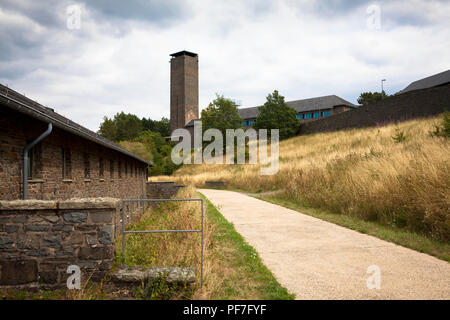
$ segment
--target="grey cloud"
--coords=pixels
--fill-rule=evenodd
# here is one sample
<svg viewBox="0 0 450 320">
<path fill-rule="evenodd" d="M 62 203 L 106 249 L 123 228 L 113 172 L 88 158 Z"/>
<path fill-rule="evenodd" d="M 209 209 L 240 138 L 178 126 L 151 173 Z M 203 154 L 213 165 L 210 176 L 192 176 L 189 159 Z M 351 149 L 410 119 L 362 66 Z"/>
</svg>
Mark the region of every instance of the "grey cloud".
<svg viewBox="0 0 450 320">
<path fill-rule="evenodd" d="M 152 24 L 161 25 L 166 25 L 176 20 L 186 18 L 192 13 L 186 1 L 167 0 L 163 1 L 153 0 L 130 0 L 126 1 L 120 0 L 91 0 L 89 1 L 84 1 L 85 6 L 96 11 L 102 16 L 109 19 L 113 18 L 129 20 L 139 20 L 148 22 Z"/>
<path fill-rule="evenodd" d="M 65 20 L 61 18 L 61 15 L 58 15 L 59 11 L 63 6 L 65 1 L 50 0 L 46 0 L 45 2 L 40 1 L 26 0 L 2 0 L 0 7 L 6 9 L 6 10 L 15 12 L 25 16 L 37 23 L 43 26 L 52 27 L 64 24 Z"/>
</svg>

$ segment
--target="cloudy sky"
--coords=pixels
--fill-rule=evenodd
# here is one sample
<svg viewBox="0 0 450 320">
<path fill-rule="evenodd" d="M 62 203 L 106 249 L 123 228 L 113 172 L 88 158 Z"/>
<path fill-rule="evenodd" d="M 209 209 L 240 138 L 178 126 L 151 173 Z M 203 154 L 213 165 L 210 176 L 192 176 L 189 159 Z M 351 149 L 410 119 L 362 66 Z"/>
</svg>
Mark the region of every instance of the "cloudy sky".
<svg viewBox="0 0 450 320">
<path fill-rule="evenodd" d="M 385 1 L 327 0 L 229 0 L 225 1 L 139 0 L 100 0 L 78 1 L 52 0 L 0 0 L 0 82 L 47 106 L 96 132 L 103 116 L 112 117 L 115 113 L 123 111 L 154 119 L 169 117 L 169 54 L 182 50 L 199 53 L 200 108 L 204 108 L 218 93 L 239 101 L 246 107 L 262 104 L 267 94 L 277 88 L 287 101 L 324 95 L 335 94 L 354 103 L 362 91 L 380 91 L 380 79 L 386 78 L 385 88 L 388 93 L 396 93 L 414 80 L 450 69 L 450 0 L 389 0 Z"/>
</svg>

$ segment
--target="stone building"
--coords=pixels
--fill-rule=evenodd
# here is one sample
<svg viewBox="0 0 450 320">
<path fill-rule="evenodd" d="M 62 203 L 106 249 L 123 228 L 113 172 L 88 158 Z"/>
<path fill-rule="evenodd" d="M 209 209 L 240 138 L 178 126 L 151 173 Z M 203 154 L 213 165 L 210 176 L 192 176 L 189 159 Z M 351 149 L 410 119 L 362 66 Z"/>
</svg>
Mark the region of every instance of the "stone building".
<svg viewBox="0 0 450 320">
<path fill-rule="evenodd" d="M 48 108 L 0 84 L 0 200 L 32 199 L 47 200 L 94 197 L 135 198 L 144 197 L 147 168 L 151 164 L 99 135 L 79 125 Z M 32 147 L 33 142 L 44 133 L 49 134 Z M 32 146 L 28 152 L 24 152 L 27 146 Z"/>
<path fill-rule="evenodd" d="M 354 109 L 357 107 L 357 106 L 335 95 L 329 95 L 331 96 L 326 96 L 307 99 L 285 102 L 297 111 L 297 117 L 301 123 L 309 122 L 317 120 Z M 238 111 L 243 120 L 242 127 L 252 127 L 253 124 L 257 117 L 259 112 L 258 107 L 253 107 L 249 108 L 240 108 Z"/>
</svg>

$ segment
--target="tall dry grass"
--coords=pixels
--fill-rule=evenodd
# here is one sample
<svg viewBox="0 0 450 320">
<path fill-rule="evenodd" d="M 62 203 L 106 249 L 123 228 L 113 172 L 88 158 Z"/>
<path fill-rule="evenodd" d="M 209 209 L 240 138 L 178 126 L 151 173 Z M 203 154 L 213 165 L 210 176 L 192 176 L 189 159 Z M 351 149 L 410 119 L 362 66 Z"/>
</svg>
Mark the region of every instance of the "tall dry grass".
<svg viewBox="0 0 450 320">
<path fill-rule="evenodd" d="M 354 215 L 366 220 L 378 221 L 384 224 L 393 225 L 429 235 L 434 238 L 446 241 L 450 240 L 450 142 L 448 138 L 436 137 L 430 134 L 443 117 L 415 120 L 378 127 L 308 135 L 291 138 L 280 143 L 280 168 L 278 174 L 271 176 L 260 176 L 260 165 L 185 165 L 171 177 L 181 183 L 202 186 L 206 180 L 227 180 L 229 187 L 253 191 L 283 190 L 282 196 L 310 206 L 326 209 L 336 213 Z M 394 136 L 403 131 L 407 140 L 398 142 Z M 154 180 L 168 179 L 166 177 L 158 177 Z"/>
</svg>

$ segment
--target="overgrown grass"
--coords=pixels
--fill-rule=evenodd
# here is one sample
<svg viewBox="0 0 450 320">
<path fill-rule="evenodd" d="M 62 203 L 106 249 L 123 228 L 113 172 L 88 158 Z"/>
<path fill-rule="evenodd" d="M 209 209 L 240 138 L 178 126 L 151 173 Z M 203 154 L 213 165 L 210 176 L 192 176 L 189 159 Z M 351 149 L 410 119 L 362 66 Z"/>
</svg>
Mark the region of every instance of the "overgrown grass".
<svg viewBox="0 0 450 320">
<path fill-rule="evenodd" d="M 204 284 L 202 289 L 198 283 L 192 287 L 183 287 L 169 288 L 161 282 L 151 284 L 144 288 L 138 288 L 137 298 L 168 299 L 291 299 L 292 297 L 275 279 L 271 273 L 262 263 L 255 250 L 250 246 L 243 239 L 223 217 L 210 202 L 203 197 L 206 203 L 204 225 Z M 125 263 L 130 266 L 148 267 L 161 266 L 182 266 L 195 268 L 200 277 L 200 234 L 181 234 L 172 233 L 150 235 L 146 234 L 126 235 Z M 180 230 L 193 229 L 201 229 L 201 217 L 198 203 L 182 202 L 176 203 L 164 203 L 146 212 L 142 219 L 137 223 L 127 226 L 127 230 L 176 229 Z M 188 188 L 180 193 L 176 198 L 199 198 L 192 188 Z M 121 240 L 118 240 L 116 246 L 117 265 L 122 263 Z"/>
<path fill-rule="evenodd" d="M 81 290 L 41 290 L 35 293 L 22 290 L 13 290 L 0 292 L 0 297 L 4 299 L 67 299 L 80 300 L 120 298 L 124 296 L 130 296 L 139 299 L 263 299 L 293 299 L 294 296 L 278 283 L 272 274 L 264 265 L 253 247 L 247 244 L 234 228 L 209 201 L 203 197 L 205 202 L 204 237 L 204 286 L 200 287 L 198 282 L 192 286 L 178 285 L 168 285 L 162 278 L 129 290 L 112 291 L 107 287 L 108 277 L 100 284 L 85 280 Z M 125 263 L 129 266 L 141 267 L 172 266 L 194 267 L 200 277 L 200 234 L 184 234 L 170 233 L 168 234 L 130 234 L 126 236 Z M 165 203 L 149 210 L 135 223 L 127 226 L 127 230 L 171 230 L 201 229 L 200 203 L 179 202 L 177 203 Z M 194 188 L 187 188 L 179 192 L 176 198 L 200 198 Z M 122 264 L 122 249 L 121 236 L 116 241 L 116 255 L 115 268 Z"/>
<path fill-rule="evenodd" d="M 255 197 L 299 212 L 305 214 L 366 234 L 374 236 L 387 241 L 425 253 L 429 254 L 446 261 L 450 263 L 450 243 L 433 240 L 426 236 L 394 227 L 383 225 L 377 222 L 365 221 L 356 217 L 348 215 L 332 213 L 321 209 L 312 208 L 292 200 L 286 199 L 277 195 L 264 195 Z"/>
<path fill-rule="evenodd" d="M 205 180 L 222 180 L 227 182 L 229 187 L 253 191 L 267 191 L 284 189 L 284 198 L 313 207 L 359 218 L 366 221 L 376 221 L 387 226 L 393 226 L 419 233 L 427 234 L 430 238 L 448 242 L 450 238 L 450 139 L 432 134 L 436 127 L 446 122 L 440 117 L 413 120 L 384 126 L 327 133 L 321 133 L 294 137 L 280 143 L 280 166 L 277 174 L 263 177 L 260 173 L 260 165 L 186 165 L 179 169 L 171 178 L 185 184 L 204 185 Z"/>
</svg>

